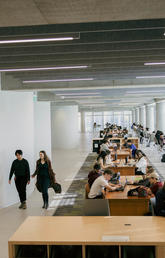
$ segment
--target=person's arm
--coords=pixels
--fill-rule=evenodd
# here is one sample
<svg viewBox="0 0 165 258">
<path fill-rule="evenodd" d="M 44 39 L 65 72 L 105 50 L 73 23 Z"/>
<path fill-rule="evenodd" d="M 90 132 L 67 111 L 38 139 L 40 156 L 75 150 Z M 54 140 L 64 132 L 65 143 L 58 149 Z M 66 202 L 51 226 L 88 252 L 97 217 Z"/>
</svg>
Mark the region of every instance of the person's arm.
<svg viewBox="0 0 165 258">
<path fill-rule="evenodd" d="M 11 184 L 11 179 L 14 173 L 15 169 L 15 165 L 13 164 L 15 164 L 13 160 L 13 162 L 10 170 L 9 179 L 9 184 Z"/>
<path fill-rule="evenodd" d="M 34 173 L 33 173 L 31 177 L 34 178 L 38 173 L 38 162 L 36 162 L 36 169 Z"/>
<path fill-rule="evenodd" d="M 26 159 L 26 171 L 27 175 L 28 185 L 30 182 L 30 169 L 28 161 Z"/>
<path fill-rule="evenodd" d="M 105 186 L 106 189 L 110 191 L 114 191 L 118 189 L 120 186 L 121 185 L 112 186 L 109 184 Z"/>
</svg>

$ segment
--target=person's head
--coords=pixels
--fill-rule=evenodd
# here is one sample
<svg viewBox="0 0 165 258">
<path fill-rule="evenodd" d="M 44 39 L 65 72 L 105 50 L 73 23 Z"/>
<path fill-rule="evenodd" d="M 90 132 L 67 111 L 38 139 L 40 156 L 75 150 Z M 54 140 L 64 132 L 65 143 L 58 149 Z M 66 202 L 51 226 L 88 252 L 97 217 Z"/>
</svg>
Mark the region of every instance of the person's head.
<svg viewBox="0 0 165 258">
<path fill-rule="evenodd" d="M 155 172 L 154 172 L 150 174 L 149 177 L 149 181 L 151 185 L 156 183 L 159 179 L 159 175 Z"/>
<path fill-rule="evenodd" d="M 17 150 L 15 151 L 15 155 L 19 161 L 20 159 L 21 161 L 23 153 L 22 150 Z"/>
<path fill-rule="evenodd" d="M 93 167 L 93 168 L 96 172 L 100 172 L 98 171 L 102 168 L 101 167 L 99 163 L 95 163 Z"/>
<path fill-rule="evenodd" d="M 39 152 L 40 159 L 45 161 L 45 162 L 49 160 L 49 159 L 45 151 L 43 151 L 43 150 Z"/>
<path fill-rule="evenodd" d="M 105 179 L 109 181 L 112 177 L 113 175 L 113 171 L 109 169 L 106 169 L 103 174 Z"/>
<path fill-rule="evenodd" d="M 149 169 L 147 166 L 147 171 L 146 172 L 148 177 L 152 172 L 153 174 L 155 172 L 154 168 L 150 167 Z"/>
<path fill-rule="evenodd" d="M 104 137 L 103 143 L 105 144 L 109 143 L 108 142 L 107 136 L 105 139 Z"/>
<path fill-rule="evenodd" d="M 127 139 L 127 143 L 130 147 L 132 143 L 130 139 L 128 141 Z"/>
<path fill-rule="evenodd" d="M 136 154 L 139 160 L 140 159 L 143 157 L 143 154 L 139 149 L 136 153 Z"/>
</svg>

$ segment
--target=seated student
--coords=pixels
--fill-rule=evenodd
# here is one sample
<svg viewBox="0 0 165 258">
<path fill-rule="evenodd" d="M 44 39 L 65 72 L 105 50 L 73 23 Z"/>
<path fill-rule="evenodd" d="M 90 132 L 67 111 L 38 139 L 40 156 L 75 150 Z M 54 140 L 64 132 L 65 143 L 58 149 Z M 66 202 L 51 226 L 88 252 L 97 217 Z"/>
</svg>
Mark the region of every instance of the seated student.
<svg viewBox="0 0 165 258">
<path fill-rule="evenodd" d="M 112 186 L 107 182 L 112 178 L 113 173 L 110 169 L 106 169 L 103 174 L 104 175 L 100 176 L 96 179 L 92 185 L 92 186 L 88 195 L 89 198 L 92 199 L 101 199 L 103 198 L 103 194 L 102 191 L 103 191 L 105 187 L 107 190 L 114 191 L 118 188 L 120 187 L 120 185 Z"/>
<path fill-rule="evenodd" d="M 157 191 L 156 195 L 155 199 L 156 198 L 155 208 L 155 212 L 157 216 L 165 216 L 165 181 L 163 187 L 159 190 Z"/>
<path fill-rule="evenodd" d="M 141 179 L 138 181 L 134 182 L 134 184 L 139 185 L 145 186 L 146 187 L 150 187 L 150 182 L 149 177 L 151 173 L 155 172 L 153 168 L 149 168 L 148 170 L 147 168 L 146 177 L 142 179 Z"/>
<path fill-rule="evenodd" d="M 136 150 L 137 150 L 135 145 L 130 141 L 132 140 L 128 140 L 127 143 L 129 148 L 131 149 L 132 153 L 132 158 L 135 158 Z"/>
<path fill-rule="evenodd" d="M 101 167 L 100 164 L 96 163 L 95 163 L 93 167 L 93 169 L 88 175 L 88 182 L 90 187 L 90 189 L 92 185 L 95 180 L 101 175 L 103 174 L 100 172 Z"/>
<path fill-rule="evenodd" d="M 102 170 L 103 170 L 109 167 L 109 163 L 108 165 L 106 165 L 106 161 L 109 157 L 110 151 L 105 151 L 107 152 L 103 151 L 102 151 L 97 158 L 97 163 L 100 164 Z"/>
<path fill-rule="evenodd" d="M 155 172 L 151 173 L 149 176 L 150 186 L 151 194 L 155 194 L 153 195 L 155 196 L 159 189 L 164 185 L 161 184 L 163 183 L 159 181 L 159 175 Z"/>
<path fill-rule="evenodd" d="M 106 137 L 103 141 L 103 142 L 100 147 L 100 151 L 109 151 L 109 142 L 107 138 Z"/>
<path fill-rule="evenodd" d="M 162 188 L 162 182 L 159 181 L 159 176 L 156 172 L 152 172 L 154 173 L 151 173 L 149 177 L 150 187 L 148 188 L 145 187 L 145 188 L 150 196 L 151 196 L 150 201 L 150 206 L 149 208 L 152 215 L 154 215 L 154 211 L 156 203 L 156 199 L 155 197 L 160 188 Z"/>
<path fill-rule="evenodd" d="M 128 141 L 127 137 L 124 138 L 124 142 L 122 146 L 122 147 L 126 148 L 130 147 L 129 146 L 127 142 Z"/>
<path fill-rule="evenodd" d="M 138 158 L 138 162 L 136 164 L 137 170 L 136 168 L 135 175 L 144 175 L 142 176 L 146 175 L 147 163 L 147 161 L 145 157 L 144 156 L 141 151 L 136 151 L 136 154 Z"/>
</svg>

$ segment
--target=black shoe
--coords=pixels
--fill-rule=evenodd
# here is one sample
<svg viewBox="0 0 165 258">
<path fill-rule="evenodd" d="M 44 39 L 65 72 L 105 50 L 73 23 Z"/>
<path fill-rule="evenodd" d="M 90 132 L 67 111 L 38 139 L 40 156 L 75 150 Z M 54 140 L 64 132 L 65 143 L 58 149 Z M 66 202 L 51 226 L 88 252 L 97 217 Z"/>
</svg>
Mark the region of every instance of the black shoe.
<svg viewBox="0 0 165 258">
<path fill-rule="evenodd" d="M 42 207 L 44 210 L 45 206 L 45 202 Z"/>
<path fill-rule="evenodd" d="M 46 203 L 44 208 L 47 209 L 48 209 L 48 205 L 49 207 L 48 203 Z"/>
</svg>

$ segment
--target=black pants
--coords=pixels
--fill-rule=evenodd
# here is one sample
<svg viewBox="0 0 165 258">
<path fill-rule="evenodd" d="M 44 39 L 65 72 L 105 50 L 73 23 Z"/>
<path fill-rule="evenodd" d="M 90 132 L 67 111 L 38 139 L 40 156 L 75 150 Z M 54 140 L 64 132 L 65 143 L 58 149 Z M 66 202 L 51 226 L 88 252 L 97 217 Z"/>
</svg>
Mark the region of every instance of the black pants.
<svg viewBox="0 0 165 258">
<path fill-rule="evenodd" d="M 43 200 L 44 203 L 48 204 L 48 198 L 49 200 L 48 193 L 48 189 L 50 185 L 50 179 L 47 177 L 44 176 L 39 178 L 39 183 L 41 187 L 41 189 Z"/>
<path fill-rule="evenodd" d="M 17 176 L 15 182 L 16 188 L 18 192 L 20 200 L 21 203 L 25 201 L 26 201 L 26 189 L 27 181 L 28 181 L 26 176 Z"/>
<path fill-rule="evenodd" d="M 137 170 L 136 172 L 135 170 L 135 175 L 146 175 L 142 172 Z"/>
</svg>

